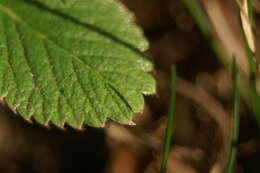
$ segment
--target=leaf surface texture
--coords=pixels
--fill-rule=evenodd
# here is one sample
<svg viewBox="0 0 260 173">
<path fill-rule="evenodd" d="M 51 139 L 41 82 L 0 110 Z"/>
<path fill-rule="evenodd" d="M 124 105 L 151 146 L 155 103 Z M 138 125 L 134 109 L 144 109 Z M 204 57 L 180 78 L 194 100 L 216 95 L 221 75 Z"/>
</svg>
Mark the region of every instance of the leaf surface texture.
<svg viewBox="0 0 260 173">
<path fill-rule="evenodd" d="M 65 1 L 57 0 L 0 0 L 0 97 L 4 98 L 9 107 L 16 109 L 18 113 L 27 119 L 33 118 L 42 125 L 51 122 L 58 126 L 62 126 L 66 123 L 73 127 L 80 128 L 84 124 L 98 127 L 103 126 L 107 119 L 126 124 L 130 122 L 134 112 L 140 111 L 144 105 L 143 94 L 151 94 L 155 92 L 155 86 L 154 81 L 150 75 L 145 72 L 152 70 L 152 65 L 142 53 L 147 47 L 147 43 L 138 27 L 133 24 L 131 15 L 120 5 L 112 0 L 69 0 Z"/>
</svg>

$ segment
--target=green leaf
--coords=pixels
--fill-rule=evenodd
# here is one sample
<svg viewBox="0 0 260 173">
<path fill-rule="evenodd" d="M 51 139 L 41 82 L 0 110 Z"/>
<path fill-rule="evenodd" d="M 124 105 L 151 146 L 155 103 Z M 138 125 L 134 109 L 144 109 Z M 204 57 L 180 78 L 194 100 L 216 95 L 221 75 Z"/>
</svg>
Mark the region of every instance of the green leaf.
<svg viewBox="0 0 260 173">
<path fill-rule="evenodd" d="M 140 111 L 144 104 L 143 94 L 150 94 L 155 92 L 155 84 L 151 76 L 145 72 L 152 70 L 152 65 L 141 52 L 147 48 L 147 43 L 143 37 L 141 31 L 132 23 L 132 18 L 124 8 L 112 0 L 66 0 L 66 4 L 61 0 L 0 0 L 0 95 L 10 107 L 14 109 L 26 119 L 33 118 L 41 124 L 47 124 L 51 122 L 59 126 L 63 126 L 65 122 L 74 127 L 80 128 L 85 123 L 92 126 L 102 127 L 108 119 L 125 124 L 130 123 L 134 112 Z"/>
</svg>

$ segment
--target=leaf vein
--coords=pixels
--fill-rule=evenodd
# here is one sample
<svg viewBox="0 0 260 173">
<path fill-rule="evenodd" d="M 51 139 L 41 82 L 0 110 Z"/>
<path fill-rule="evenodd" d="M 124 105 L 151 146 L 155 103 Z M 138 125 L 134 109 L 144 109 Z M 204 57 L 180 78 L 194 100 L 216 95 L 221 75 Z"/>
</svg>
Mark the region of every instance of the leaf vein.
<svg viewBox="0 0 260 173">
<path fill-rule="evenodd" d="M 77 71 L 75 70 L 78 68 L 76 68 L 74 63 L 72 58 L 71 62 L 73 66 L 73 70 L 75 73 L 78 83 L 79 83 L 81 88 L 89 102 L 94 112 L 96 113 L 98 119 L 99 115 L 99 114 L 95 107 L 94 102 L 93 104 L 91 97 L 90 99 L 85 88 L 84 87 L 83 83 L 82 83 Z M 93 93 L 94 91 L 92 87 L 92 85 L 89 86 L 91 86 L 91 90 L 93 90 Z"/>
<path fill-rule="evenodd" d="M 47 42 L 43 41 L 43 47 L 46 53 L 46 55 L 49 67 L 50 67 L 52 75 L 53 80 L 54 79 L 56 86 L 56 87 L 59 91 L 59 95 L 63 96 L 65 100 L 69 106 L 73 114 L 73 116 L 76 120 L 77 119 L 76 116 L 76 115 L 75 111 L 67 97 L 62 93 L 61 88 L 57 79 L 55 76 L 54 67 L 54 65 L 51 60 L 51 56 L 48 49 L 46 45 L 46 43 Z M 61 109 L 59 108 L 57 104 L 57 110 Z"/>
<path fill-rule="evenodd" d="M 38 85 L 36 81 L 37 81 L 36 76 L 35 74 L 34 76 L 34 73 L 28 58 L 27 50 L 24 44 L 25 44 L 22 38 L 21 39 L 22 35 L 20 29 L 16 22 L 14 22 L 15 26 L 18 36 L 20 43 L 21 47 L 22 45 L 23 53 L 22 51 L 24 59 L 26 63 L 31 74 L 32 79 L 34 87 L 36 90 L 36 91 L 38 90 L 40 94 L 42 99 L 45 100 L 44 95 L 42 92 L 42 90 Z M 46 116 L 44 111 L 44 106 L 43 102 L 41 103 L 42 109 L 42 114 L 43 120 Z M 27 103 L 27 108 L 30 103 L 28 101 Z"/>
<path fill-rule="evenodd" d="M 10 67 L 12 75 L 14 80 L 15 88 L 15 97 L 17 94 L 18 90 L 18 86 L 17 77 L 14 71 L 14 67 L 11 64 L 10 60 L 11 56 L 10 47 L 9 39 L 7 31 L 7 28 L 5 22 L 3 22 L 3 26 L 4 34 L 6 37 L 6 46 L 8 55 L 7 56 L 7 62 L 9 67 Z M 18 105 L 14 105 L 15 103 L 15 100 L 16 96 L 13 101 L 14 101 L 14 103 L 11 104 L 14 106 L 14 107 Z"/>
</svg>

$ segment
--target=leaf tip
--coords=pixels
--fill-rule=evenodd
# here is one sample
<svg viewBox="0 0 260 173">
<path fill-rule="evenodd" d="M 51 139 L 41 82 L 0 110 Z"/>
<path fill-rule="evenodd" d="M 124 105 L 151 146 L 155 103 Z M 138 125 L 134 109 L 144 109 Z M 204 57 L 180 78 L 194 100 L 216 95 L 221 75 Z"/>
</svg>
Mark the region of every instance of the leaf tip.
<svg viewBox="0 0 260 173">
<path fill-rule="evenodd" d="M 76 127 L 75 130 L 80 131 L 78 132 L 83 132 L 85 129 L 85 127 L 81 125 L 81 126 Z"/>
<path fill-rule="evenodd" d="M 67 130 L 66 129 L 65 126 L 65 122 L 60 123 L 62 124 L 55 126 L 59 128 L 58 129 L 62 130 L 63 131 Z"/>
<path fill-rule="evenodd" d="M 16 114 L 18 114 L 17 107 L 19 106 L 13 106 L 15 107 L 11 107 L 11 110 Z"/>
<path fill-rule="evenodd" d="M 135 126 L 137 124 L 131 120 L 131 122 L 130 120 L 127 124 L 131 126 Z"/>
<path fill-rule="evenodd" d="M 49 121 L 47 121 L 43 124 L 42 124 L 45 128 L 50 129 L 50 126 Z"/>
<path fill-rule="evenodd" d="M 25 120 L 31 124 L 33 123 L 31 118 L 32 117 L 28 115 L 26 116 L 22 116 L 24 120 Z"/>
</svg>

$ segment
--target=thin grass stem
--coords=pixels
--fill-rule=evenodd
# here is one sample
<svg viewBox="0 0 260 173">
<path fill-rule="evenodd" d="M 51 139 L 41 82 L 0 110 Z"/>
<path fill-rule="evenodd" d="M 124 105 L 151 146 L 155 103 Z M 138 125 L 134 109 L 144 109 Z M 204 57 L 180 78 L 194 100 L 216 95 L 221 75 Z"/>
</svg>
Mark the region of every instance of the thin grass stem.
<svg viewBox="0 0 260 173">
<path fill-rule="evenodd" d="M 239 113 L 238 96 L 237 77 L 237 70 L 236 61 L 234 57 L 232 64 L 232 86 L 233 84 L 232 93 L 232 108 L 231 115 L 232 129 L 231 144 L 230 149 L 227 166 L 226 165 L 225 173 L 232 173 L 234 165 L 236 159 L 237 151 L 237 147 L 239 132 Z"/>
<path fill-rule="evenodd" d="M 176 81 L 177 77 L 176 72 L 176 68 L 173 66 L 171 69 L 171 93 L 169 98 L 168 113 L 167 125 L 164 138 L 163 151 L 162 161 L 161 166 L 160 173 L 165 173 L 166 171 L 167 163 L 169 155 L 171 142 L 173 131 L 174 122 L 175 106 L 176 88 Z"/>
</svg>

